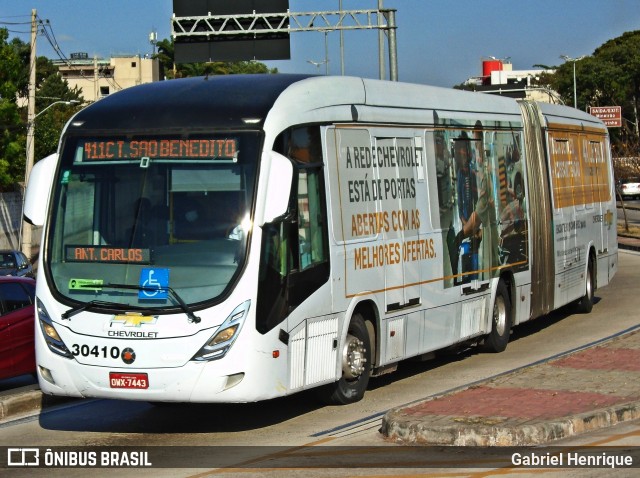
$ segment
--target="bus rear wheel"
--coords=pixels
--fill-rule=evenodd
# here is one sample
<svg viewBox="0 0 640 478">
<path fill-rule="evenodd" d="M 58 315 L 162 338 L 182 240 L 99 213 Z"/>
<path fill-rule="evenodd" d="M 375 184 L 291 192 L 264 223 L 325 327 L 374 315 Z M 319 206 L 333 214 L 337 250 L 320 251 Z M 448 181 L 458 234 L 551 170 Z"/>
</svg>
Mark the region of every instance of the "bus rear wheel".
<svg viewBox="0 0 640 478">
<path fill-rule="evenodd" d="M 499 353 L 505 350 L 509 340 L 511 328 L 511 304 L 509 294 L 506 286 L 502 280 L 498 284 L 494 301 L 492 316 L 492 324 L 490 333 L 485 338 L 482 347 L 485 352 Z"/>
<path fill-rule="evenodd" d="M 325 403 L 341 405 L 357 402 L 363 398 L 368 384 L 371 372 L 371 341 L 364 318 L 361 313 L 356 313 L 352 316 L 349 326 L 346 339 L 341 350 L 342 376 L 339 381 L 319 388 L 319 396 Z"/>
</svg>

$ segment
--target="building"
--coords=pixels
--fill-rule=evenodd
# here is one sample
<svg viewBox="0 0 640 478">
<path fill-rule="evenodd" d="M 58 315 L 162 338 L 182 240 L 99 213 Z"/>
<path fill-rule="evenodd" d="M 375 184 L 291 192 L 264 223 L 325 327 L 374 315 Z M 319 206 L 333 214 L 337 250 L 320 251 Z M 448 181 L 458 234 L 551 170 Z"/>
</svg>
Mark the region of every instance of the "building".
<svg viewBox="0 0 640 478">
<path fill-rule="evenodd" d="M 85 101 L 92 102 L 97 100 L 117 91 L 136 85 L 158 81 L 161 79 L 160 72 L 160 65 L 158 60 L 139 56 L 113 56 L 109 59 L 89 58 L 88 53 L 72 53 L 69 61 L 54 61 L 63 79 L 67 81 L 70 88 L 78 87 Z"/>
<path fill-rule="evenodd" d="M 538 85 L 541 74 L 546 73 L 553 74 L 555 70 L 545 69 L 513 70 L 512 63 L 507 60 L 491 58 L 482 60 L 482 75 L 468 79 L 464 84 L 465 89 L 469 89 L 473 91 L 496 94 L 517 98 L 523 98 L 550 103 L 562 103 L 557 92 Z"/>
</svg>

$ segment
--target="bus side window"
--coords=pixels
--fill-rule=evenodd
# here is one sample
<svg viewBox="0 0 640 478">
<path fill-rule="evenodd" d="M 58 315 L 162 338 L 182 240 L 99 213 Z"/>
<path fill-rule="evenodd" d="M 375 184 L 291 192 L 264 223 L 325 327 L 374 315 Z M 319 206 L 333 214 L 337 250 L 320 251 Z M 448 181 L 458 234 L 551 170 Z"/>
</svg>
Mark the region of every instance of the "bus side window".
<svg viewBox="0 0 640 478">
<path fill-rule="evenodd" d="M 304 169 L 299 171 L 298 180 L 298 191 L 297 204 L 298 212 L 299 270 L 303 271 L 327 260 L 326 213 L 322 199 L 322 193 L 321 170 L 315 169 Z"/>
<path fill-rule="evenodd" d="M 256 329 L 261 333 L 265 333 L 274 328 L 285 319 L 289 312 L 289 307 L 287 289 L 288 277 L 292 262 L 291 243 L 294 229 L 290 221 L 280 220 L 274 223 L 264 224 L 263 232 L 258 288 Z"/>
<path fill-rule="evenodd" d="M 324 187 L 321 135 L 320 127 L 315 125 L 292 128 L 283 132 L 276 139 L 274 149 L 290 158 L 295 163 L 297 170 L 297 183 L 294 188 L 295 200 L 297 211 L 298 241 L 297 254 L 292 265 L 293 269 L 299 272 L 307 271 L 317 266 L 328 262 L 328 247 L 327 214 Z"/>
<path fill-rule="evenodd" d="M 286 149 L 286 154 L 296 165 L 297 180 L 294 189 L 295 196 L 297 231 L 297 253 L 288 282 L 288 302 L 291 311 L 329 280 L 329 268 L 327 207 L 324 188 L 324 173 L 320 127 L 315 125 L 292 128 L 283 144 Z"/>
</svg>

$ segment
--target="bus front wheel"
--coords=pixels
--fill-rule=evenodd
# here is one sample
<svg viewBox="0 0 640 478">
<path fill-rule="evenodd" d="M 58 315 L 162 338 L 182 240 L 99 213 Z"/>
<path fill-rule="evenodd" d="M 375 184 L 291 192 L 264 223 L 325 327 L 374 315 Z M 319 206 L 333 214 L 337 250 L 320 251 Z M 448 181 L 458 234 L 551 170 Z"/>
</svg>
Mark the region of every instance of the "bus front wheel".
<svg viewBox="0 0 640 478">
<path fill-rule="evenodd" d="M 364 318 L 361 313 L 356 313 L 352 316 L 349 326 L 346 339 L 340 352 L 340 358 L 342 366 L 342 376 L 339 381 L 321 388 L 319 394 L 321 399 L 326 403 L 343 405 L 356 402 L 362 399 L 369 381 L 371 370 L 371 341 Z"/>
<path fill-rule="evenodd" d="M 511 304 L 509 294 L 506 286 L 502 280 L 498 284 L 493 306 L 492 317 L 492 324 L 490 333 L 485 337 L 482 349 L 487 352 L 499 353 L 505 350 L 509 340 L 511 328 Z"/>
</svg>

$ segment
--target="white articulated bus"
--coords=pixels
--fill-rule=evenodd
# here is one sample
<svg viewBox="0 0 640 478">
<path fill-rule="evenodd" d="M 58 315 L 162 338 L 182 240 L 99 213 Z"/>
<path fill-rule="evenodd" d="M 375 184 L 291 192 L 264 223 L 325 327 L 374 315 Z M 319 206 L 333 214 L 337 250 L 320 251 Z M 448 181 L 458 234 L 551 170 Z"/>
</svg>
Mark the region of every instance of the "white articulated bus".
<svg viewBox="0 0 640 478">
<path fill-rule="evenodd" d="M 40 387 L 45 394 L 168 402 L 241 402 L 263 400 L 313 388 L 330 403 L 347 403 L 362 399 L 370 377 L 393 370 L 399 361 L 462 344 L 474 344 L 497 353 L 506 347 L 512 327 L 573 302 L 578 310 L 591 311 L 596 287 L 607 285 L 617 270 L 616 213 L 607 128 L 596 118 L 571 108 L 425 86 L 347 77 L 312 77 L 293 75 L 253 75 L 182 79 L 143 85 L 112 94 L 79 112 L 65 127 L 57 153 L 35 164 L 29 183 L 24 215 L 34 224 L 44 225 L 37 282 L 36 352 Z"/>
</svg>

